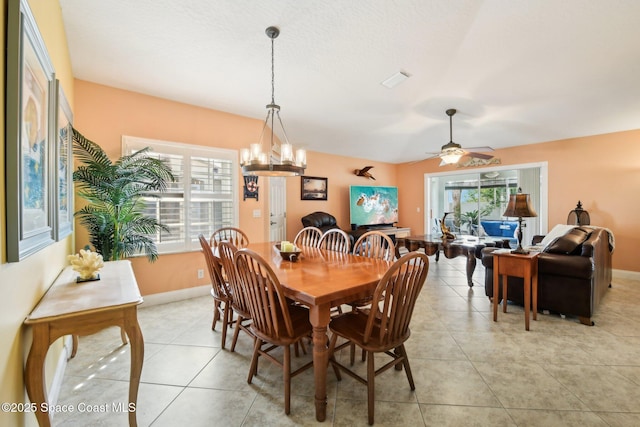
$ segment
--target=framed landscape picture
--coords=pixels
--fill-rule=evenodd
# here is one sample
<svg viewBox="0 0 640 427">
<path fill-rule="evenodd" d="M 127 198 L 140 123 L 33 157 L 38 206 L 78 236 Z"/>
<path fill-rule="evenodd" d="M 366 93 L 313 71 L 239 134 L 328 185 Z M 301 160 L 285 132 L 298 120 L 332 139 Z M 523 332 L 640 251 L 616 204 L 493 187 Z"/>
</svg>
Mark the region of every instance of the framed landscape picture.
<svg viewBox="0 0 640 427">
<path fill-rule="evenodd" d="M 301 176 L 301 200 L 327 200 L 328 179 L 321 177 Z"/>
<path fill-rule="evenodd" d="M 54 123 L 56 106 L 54 70 L 33 16 L 26 0 L 10 0 L 8 4 L 7 18 L 6 125 L 6 192 L 7 228 L 7 261 L 12 262 L 18 261 L 34 253 L 53 242 L 52 181 L 51 169 L 55 127 Z"/>
</svg>

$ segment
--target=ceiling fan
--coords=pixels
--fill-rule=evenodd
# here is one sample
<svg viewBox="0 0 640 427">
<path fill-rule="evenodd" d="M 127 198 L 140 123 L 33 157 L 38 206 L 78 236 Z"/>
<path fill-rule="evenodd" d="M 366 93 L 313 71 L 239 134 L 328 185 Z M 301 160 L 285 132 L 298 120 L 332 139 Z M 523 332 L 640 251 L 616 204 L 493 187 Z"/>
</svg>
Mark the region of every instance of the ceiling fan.
<svg viewBox="0 0 640 427">
<path fill-rule="evenodd" d="M 450 126 L 450 141 L 441 147 L 441 151 L 438 153 L 426 153 L 432 155 L 429 159 L 438 157 L 442 159 L 440 166 L 447 164 L 456 164 L 463 156 L 467 156 L 487 160 L 493 158 L 493 156 L 488 154 L 484 154 L 481 152 L 493 151 L 493 148 L 489 147 L 475 147 L 467 149 L 463 149 L 460 144 L 454 143 L 452 139 L 452 117 L 456 114 L 457 110 L 455 109 L 448 109 L 445 113 L 449 116 Z"/>
</svg>

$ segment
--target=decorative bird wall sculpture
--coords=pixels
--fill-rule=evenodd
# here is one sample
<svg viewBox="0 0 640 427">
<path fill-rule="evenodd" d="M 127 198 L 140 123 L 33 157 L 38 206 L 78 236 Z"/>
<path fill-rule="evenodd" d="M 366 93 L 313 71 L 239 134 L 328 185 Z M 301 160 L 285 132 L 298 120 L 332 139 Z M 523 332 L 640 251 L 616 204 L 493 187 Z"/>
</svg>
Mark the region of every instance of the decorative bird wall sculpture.
<svg viewBox="0 0 640 427">
<path fill-rule="evenodd" d="M 362 169 L 356 169 L 354 170 L 354 174 L 358 176 L 362 176 L 374 180 L 376 179 L 371 175 L 372 174 L 368 171 L 374 167 L 372 166 L 367 166 Z"/>
</svg>

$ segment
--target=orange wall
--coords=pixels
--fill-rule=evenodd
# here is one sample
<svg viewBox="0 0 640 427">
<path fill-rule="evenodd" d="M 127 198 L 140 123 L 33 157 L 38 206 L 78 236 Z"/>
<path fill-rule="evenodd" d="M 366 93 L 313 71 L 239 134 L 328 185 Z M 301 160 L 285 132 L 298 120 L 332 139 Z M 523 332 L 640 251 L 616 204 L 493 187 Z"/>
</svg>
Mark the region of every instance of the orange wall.
<svg viewBox="0 0 640 427">
<path fill-rule="evenodd" d="M 501 165 L 541 162 L 548 162 L 548 219 L 549 228 L 558 223 L 564 224 L 568 214 L 580 199 L 590 215 L 591 224 L 609 228 L 614 232 L 616 247 L 613 257 L 613 269 L 640 271 L 640 265 L 635 254 L 640 244 L 640 221 L 638 216 L 640 201 L 637 197 L 640 193 L 640 130 L 624 132 L 569 139 L 498 150 L 492 154 L 501 159 Z M 424 174 L 458 169 L 454 166 L 439 167 L 438 159 L 418 163 L 398 165 L 398 180 L 402 195 L 400 203 L 400 224 L 411 227 L 413 232 L 422 231 L 424 226 L 423 213 L 416 213 L 416 207 L 424 207 Z M 413 182 L 418 185 L 401 185 L 406 182 Z"/>
<path fill-rule="evenodd" d="M 614 268 L 635 271 L 640 271 L 630 252 L 639 245 L 640 227 L 635 216 L 639 202 L 626 195 L 640 193 L 640 156 L 640 130 L 551 142 L 495 151 L 503 165 L 547 161 L 549 165 L 549 224 L 564 223 L 567 215 L 579 198 L 590 213 L 593 224 L 609 227 L 616 233 L 616 250 L 614 256 Z M 127 135 L 239 150 L 254 141 L 261 129 L 263 119 L 253 119 L 179 103 L 82 81 L 75 80 L 75 127 L 88 138 L 100 144 L 112 158 L 121 156 L 121 135 Z M 423 234 L 424 174 L 430 172 L 442 172 L 456 167 L 438 167 L 438 160 L 396 165 L 309 151 L 306 175 L 328 177 L 328 201 L 300 201 L 300 178 L 287 178 L 287 238 L 292 239 L 301 227 L 300 217 L 315 211 L 326 211 L 334 215 L 342 228 L 349 228 L 348 187 L 353 184 L 398 185 L 400 198 L 400 226 L 411 227 L 413 234 Z M 197 279 L 197 269 L 207 268 L 200 252 L 162 255 L 156 263 L 150 264 L 143 258 L 134 259 L 133 264 L 143 295 L 187 288 L 208 283 L 207 279 Z M 256 242 L 268 240 L 268 196 L 265 178 L 260 178 L 260 200 L 240 201 L 240 227 L 248 233 L 250 240 Z M 353 170 L 371 164 L 376 181 L 354 176 Z M 78 225 L 76 235 L 76 247 L 81 248 L 88 242 L 86 232 Z M 252 212 L 259 209 L 262 215 L 255 219 Z M 616 152 L 606 153 L 613 146 Z M 625 193 L 617 195 L 621 188 Z"/>
</svg>

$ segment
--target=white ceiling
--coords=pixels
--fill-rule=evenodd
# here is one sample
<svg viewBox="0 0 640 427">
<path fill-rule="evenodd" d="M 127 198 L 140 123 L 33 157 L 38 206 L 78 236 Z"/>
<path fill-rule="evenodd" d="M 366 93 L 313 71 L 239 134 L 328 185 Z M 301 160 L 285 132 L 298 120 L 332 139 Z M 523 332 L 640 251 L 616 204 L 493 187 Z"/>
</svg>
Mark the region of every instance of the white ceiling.
<svg viewBox="0 0 640 427">
<path fill-rule="evenodd" d="M 263 120 L 271 95 L 271 45 L 264 29 L 274 24 L 282 31 L 275 41 L 275 95 L 289 139 L 295 146 L 317 151 L 393 163 L 423 159 L 449 141 L 449 122 L 444 110 L 455 107 L 459 112 L 453 117 L 453 140 L 464 147 L 487 146 L 498 148 L 640 128 L 640 0 L 342 0 L 60 0 L 75 78 Z M 412 77 L 392 90 L 379 84 L 398 71 L 408 72 Z"/>
</svg>

